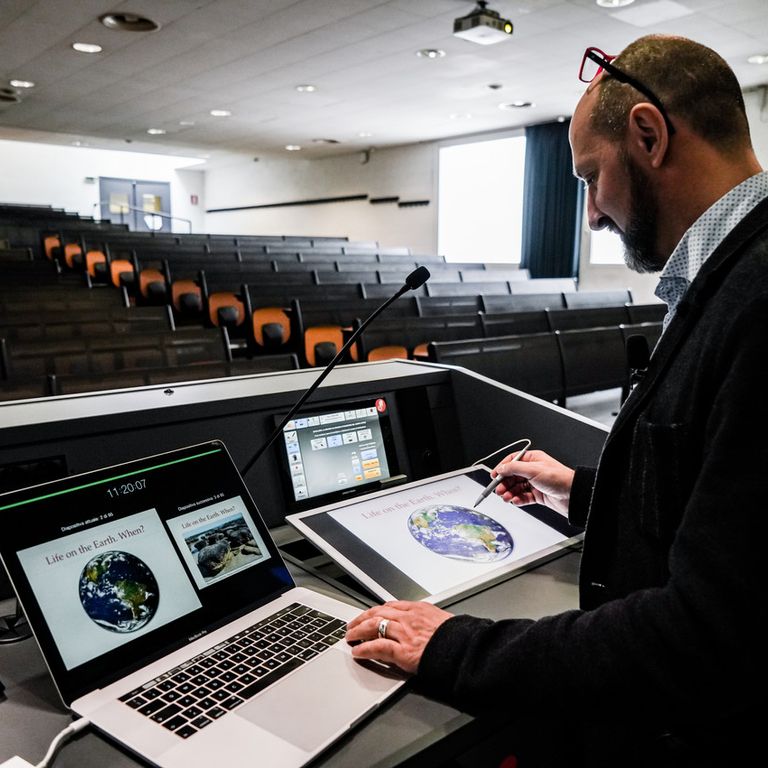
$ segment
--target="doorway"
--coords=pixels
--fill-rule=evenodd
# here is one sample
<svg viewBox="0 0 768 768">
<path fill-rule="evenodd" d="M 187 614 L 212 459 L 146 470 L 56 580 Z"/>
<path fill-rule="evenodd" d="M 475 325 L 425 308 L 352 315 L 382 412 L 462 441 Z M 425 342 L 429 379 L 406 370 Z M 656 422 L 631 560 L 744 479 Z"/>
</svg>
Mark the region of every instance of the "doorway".
<svg viewBox="0 0 768 768">
<path fill-rule="evenodd" d="M 102 219 L 109 219 L 115 223 L 127 224 L 130 231 L 172 232 L 171 220 L 170 189 L 170 182 L 162 182 L 100 177 L 100 203 Z"/>
</svg>

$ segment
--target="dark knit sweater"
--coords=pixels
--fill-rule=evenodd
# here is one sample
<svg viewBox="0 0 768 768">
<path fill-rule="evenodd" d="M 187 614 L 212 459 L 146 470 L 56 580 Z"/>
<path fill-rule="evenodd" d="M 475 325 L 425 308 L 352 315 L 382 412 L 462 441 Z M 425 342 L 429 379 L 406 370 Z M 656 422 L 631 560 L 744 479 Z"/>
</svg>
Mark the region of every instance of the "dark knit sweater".
<svg viewBox="0 0 768 768">
<path fill-rule="evenodd" d="M 753 687 L 761 697 L 767 667 L 762 634 L 768 615 L 764 548 L 768 539 L 768 505 L 761 494 L 768 475 L 768 203 L 764 200 L 731 232 L 699 271 L 653 354 L 647 374 L 623 406 L 607 440 L 597 469 L 577 468 L 570 505 L 571 522 L 586 526 L 580 577 L 580 609 L 535 621 L 522 619 L 494 622 L 461 615 L 442 624 L 425 649 L 416 680 L 419 691 L 473 714 L 506 711 L 512 716 L 535 713 L 579 723 L 587 750 L 614 756 L 596 764 L 630 765 L 638 749 L 670 733 L 706 758 L 734 766 L 733 751 L 751 741 L 761 743 L 763 733 L 752 729 L 766 707 L 749 708 L 745 697 Z"/>
</svg>

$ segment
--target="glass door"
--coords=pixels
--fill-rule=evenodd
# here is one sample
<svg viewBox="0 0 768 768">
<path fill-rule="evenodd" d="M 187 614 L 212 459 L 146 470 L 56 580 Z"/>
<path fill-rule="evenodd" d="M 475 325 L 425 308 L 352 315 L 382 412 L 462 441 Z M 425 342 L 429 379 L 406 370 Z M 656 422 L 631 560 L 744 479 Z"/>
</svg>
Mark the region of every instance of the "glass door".
<svg viewBox="0 0 768 768">
<path fill-rule="evenodd" d="M 132 231 L 171 232 L 170 183 L 101 177 L 100 186 L 101 219 L 111 219 L 114 223 L 124 223 Z"/>
</svg>

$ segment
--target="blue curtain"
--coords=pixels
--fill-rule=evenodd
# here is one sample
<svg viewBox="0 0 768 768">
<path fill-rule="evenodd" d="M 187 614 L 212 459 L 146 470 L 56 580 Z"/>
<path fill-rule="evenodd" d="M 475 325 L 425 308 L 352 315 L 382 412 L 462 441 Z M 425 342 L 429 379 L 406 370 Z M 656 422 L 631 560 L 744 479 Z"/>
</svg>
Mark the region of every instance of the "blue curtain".
<svg viewBox="0 0 768 768">
<path fill-rule="evenodd" d="M 583 205 L 582 186 L 573 175 L 571 150 L 568 139 L 569 121 L 530 126 L 526 130 L 526 149 L 523 200 L 523 219 L 521 268 L 527 268 L 533 278 L 552 277 L 578 277 L 580 233 Z"/>
</svg>

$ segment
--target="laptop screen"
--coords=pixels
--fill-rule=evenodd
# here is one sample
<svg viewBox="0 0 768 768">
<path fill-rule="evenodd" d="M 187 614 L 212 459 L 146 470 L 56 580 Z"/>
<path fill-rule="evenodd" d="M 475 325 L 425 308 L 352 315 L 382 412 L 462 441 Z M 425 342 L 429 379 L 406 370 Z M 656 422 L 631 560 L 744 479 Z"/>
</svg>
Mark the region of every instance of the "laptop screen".
<svg viewBox="0 0 768 768">
<path fill-rule="evenodd" d="M 62 695 L 66 702 L 198 637 L 293 586 L 293 582 L 223 443 L 210 442 L 0 495 L 0 514 L 5 532 L 0 543 L 2 559 Z"/>
</svg>

